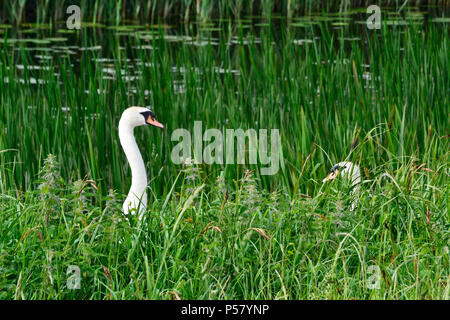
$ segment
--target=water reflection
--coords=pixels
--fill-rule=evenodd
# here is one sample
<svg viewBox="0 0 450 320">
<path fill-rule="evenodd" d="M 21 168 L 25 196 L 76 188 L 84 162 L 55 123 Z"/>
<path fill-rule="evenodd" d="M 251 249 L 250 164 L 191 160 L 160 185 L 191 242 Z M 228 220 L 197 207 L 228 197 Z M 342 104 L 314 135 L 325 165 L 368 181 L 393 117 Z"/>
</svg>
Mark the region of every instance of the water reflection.
<svg viewBox="0 0 450 320">
<path fill-rule="evenodd" d="M 10 66 L 3 66 L 6 71 L 15 71 L 2 78 L 5 83 L 12 81 L 10 76 L 15 74 L 15 81 L 23 84 L 44 85 L 48 82 L 39 77 L 42 72 L 56 70 L 62 61 L 68 60 L 75 72 L 80 61 L 86 59 L 91 60 L 96 69 L 101 71 L 101 79 L 105 81 L 115 81 L 119 78 L 129 84 L 126 89 L 128 95 L 139 95 L 149 96 L 151 92 L 147 89 L 138 91 L 133 83 L 143 78 L 143 69 L 157 67 L 149 58 L 158 47 L 157 43 L 162 41 L 176 52 L 183 50 L 213 50 L 218 54 L 217 66 L 211 70 L 203 70 L 203 66 L 173 66 L 170 70 L 175 76 L 172 85 L 173 92 L 177 94 L 186 94 L 185 73 L 192 73 L 201 77 L 211 71 L 218 74 L 241 77 L 240 71 L 231 67 L 222 67 L 219 54 L 223 45 L 228 46 L 232 57 L 243 46 L 262 45 L 261 33 L 272 32 L 277 46 L 287 39 L 295 46 L 315 46 L 315 41 L 320 42 L 318 35 L 325 26 L 343 46 L 368 41 L 360 36 L 366 32 L 364 8 L 337 13 L 320 13 L 286 19 L 276 16 L 270 22 L 260 17 L 247 17 L 235 20 L 232 24 L 229 20 L 221 19 L 198 23 L 183 24 L 178 22 L 156 25 L 127 24 L 114 26 L 106 26 L 96 23 L 83 23 L 82 31 L 68 30 L 62 21 L 54 26 L 43 24 L 22 24 L 19 29 L 8 25 L 0 25 L 0 32 L 4 37 L 5 50 L 11 55 L 15 55 L 19 63 L 15 64 L 15 70 L 11 70 Z M 450 19 L 441 17 L 432 17 L 428 20 L 428 12 L 412 8 L 407 8 L 401 13 L 394 11 L 386 13 L 384 22 L 390 26 L 400 28 L 415 24 L 424 24 L 427 20 L 445 27 Z M 363 65 L 366 70 L 360 76 L 366 83 L 364 88 L 372 89 L 374 85 L 368 84 L 373 80 L 370 70 L 370 61 Z M 315 61 L 312 65 L 331 64 L 348 64 L 349 60 L 343 59 L 339 61 Z M 20 62 L 23 53 L 32 61 L 26 64 Z M 97 94 L 104 94 L 104 89 L 97 89 Z M 52 74 L 59 79 L 61 76 L 57 71 Z M 86 93 L 93 91 L 85 89 Z M 142 51 L 146 52 L 142 57 Z"/>
</svg>

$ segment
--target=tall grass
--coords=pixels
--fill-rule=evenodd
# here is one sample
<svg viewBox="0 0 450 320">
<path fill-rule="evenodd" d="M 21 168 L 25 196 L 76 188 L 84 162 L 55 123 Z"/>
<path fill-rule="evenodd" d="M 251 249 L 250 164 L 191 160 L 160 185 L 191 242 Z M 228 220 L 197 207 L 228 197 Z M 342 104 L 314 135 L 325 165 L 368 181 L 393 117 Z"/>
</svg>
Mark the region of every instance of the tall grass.
<svg viewBox="0 0 450 320">
<path fill-rule="evenodd" d="M 182 298 L 267 299 L 319 298 L 448 299 L 448 294 L 449 108 L 449 66 L 448 28 L 430 23 L 393 26 L 384 22 L 380 31 L 320 22 L 324 15 L 307 18 L 317 23 L 285 21 L 278 27 L 220 23 L 220 30 L 186 27 L 184 39 L 163 28 L 139 27 L 122 38 L 115 32 L 124 32 L 123 28 L 92 30 L 84 27 L 76 36 L 82 48 L 91 47 L 102 41 L 102 50 L 83 50 L 79 55 L 53 55 L 36 69 L 36 51 L 18 41 L 23 35 L 17 33 L 15 50 L 10 50 L 11 33 L 5 31 L 0 56 L 0 276 L 0 298 L 81 298 L 86 299 L 169 298 L 176 293 Z M 285 168 L 273 176 L 261 176 L 257 165 L 174 166 L 170 159 L 172 131 L 177 128 L 193 129 L 194 120 L 202 120 L 204 128 L 280 129 Z M 120 206 L 130 181 L 129 169 L 118 141 L 117 124 L 123 109 L 131 105 L 151 105 L 159 120 L 166 125 L 163 131 L 141 128 L 134 130 L 150 175 L 149 206 L 144 222 L 123 219 Z M 357 196 L 357 211 L 349 212 L 349 204 L 354 201 L 344 180 L 324 185 L 320 183 L 331 165 L 346 158 L 361 165 L 364 181 Z M 72 264 L 81 269 L 81 290 L 67 288 L 67 269 Z M 381 268 L 380 290 L 371 290 L 366 285 L 371 264 Z M 356 33 L 361 40 L 348 40 Z M 104 79 L 114 73 L 115 80 Z"/>
<path fill-rule="evenodd" d="M 6 80 L 0 83 L 1 122 L 3 126 L 0 143 L 3 178 L 8 186 L 23 190 L 31 185 L 46 155 L 52 153 L 64 162 L 61 173 L 66 177 L 82 178 L 87 174 L 97 181 L 103 195 L 111 186 L 125 193 L 129 176 L 126 160 L 117 139 L 117 124 L 123 109 L 130 105 L 151 105 L 158 117 L 167 126 L 165 130 L 136 130 L 138 141 L 148 165 L 152 188 L 159 194 L 164 194 L 179 169 L 170 162 L 171 148 L 177 143 L 170 140 L 172 131 L 177 128 L 193 129 L 194 120 L 201 120 L 204 128 L 280 129 L 285 167 L 276 176 L 259 176 L 259 167 L 251 167 L 269 191 L 277 186 L 312 194 L 316 187 L 310 180 L 320 180 L 331 165 L 351 154 L 351 159 L 372 171 L 381 163 L 400 157 L 413 157 L 430 165 L 439 158 L 447 155 L 449 118 L 448 77 L 449 62 L 448 29 L 430 25 L 426 28 L 412 25 L 401 32 L 391 32 L 394 27 L 384 26 L 381 31 L 369 33 L 362 28 L 362 41 L 347 41 L 345 28 L 334 32 L 327 23 L 317 27 L 299 31 L 288 27 L 288 33 L 264 28 L 259 38 L 238 27 L 236 31 L 224 32 L 219 41 L 213 39 L 210 31 L 200 30 L 187 41 L 165 42 L 161 29 L 149 43 L 136 36 L 127 37 L 125 44 L 132 48 L 150 44 L 154 50 L 130 50 L 126 53 L 119 49 L 122 40 L 112 36 L 104 50 L 83 51 L 79 58 L 56 54 L 37 71 L 32 68 L 35 53 L 20 45 L 12 55 L 7 49 L 1 52 L 0 76 Z M 228 182 L 243 173 L 242 165 L 213 165 L 205 168 L 207 174 L 224 170 Z M 117 80 L 106 80 L 105 66 L 112 70 Z M 298 45 L 295 36 L 313 42 Z M 211 44 L 199 46 L 192 45 L 209 39 Z M 93 47 L 94 43 L 84 43 L 85 47 Z M 100 58 L 112 58 L 105 64 Z M 125 77 L 135 76 L 134 82 Z M 87 32 L 81 38 L 88 38 Z"/>
<path fill-rule="evenodd" d="M 58 177 L 58 167 L 50 157 L 41 174 L 40 188 L 20 194 L 2 194 L 0 222 L 1 264 L 0 275 L 1 299 L 170 299 L 177 296 L 183 299 L 449 299 L 448 248 L 448 187 L 439 183 L 438 174 L 414 166 L 412 161 L 395 160 L 400 167 L 394 174 L 365 182 L 357 198 L 358 204 L 355 211 L 349 212 L 350 199 L 347 185 L 342 180 L 331 186 L 326 186 L 312 198 L 286 195 L 278 192 L 268 193 L 260 188 L 248 171 L 236 184 L 236 189 L 228 189 L 220 177 L 208 191 L 204 187 L 201 170 L 196 173 L 189 167 L 180 173 L 182 185 L 162 198 L 151 195 L 150 207 L 143 222 L 124 220 L 116 193 L 110 191 L 105 208 L 90 205 L 90 198 L 97 196 L 94 188 L 85 181 L 64 182 L 48 177 Z M 81 281 L 79 290 L 70 289 L 71 266 L 79 268 Z M 374 275 L 373 268 L 378 268 L 378 289 L 369 287 Z M 389 169 L 388 164 L 379 170 Z"/>
<path fill-rule="evenodd" d="M 161 19 L 175 21 L 181 17 L 184 22 L 195 21 L 205 21 L 213 18 L 228 19 L 239 19 L 248 16 L 259 16 L 282 15 L 286 17 L 308 14 L 315 11 L 322 11 L 326 12 L 335 11 L 343 12 L 355 8 L 367 7 L 375 3 L 373 1 L 365 0 L 338 1 L 298 0 L 283 0 L 279 1 L 267 0 L 252 0 L 248 1 L 238 0 L 229 1 L 217 0 L 168 0 L 148 1 L 144 3 L 138 0 L 104 1 L 97 1 L 81 0 L 76 2 L 65 0 L 58 1 L 42 0 L 34 1 L 24 0 L 5 1 L 0 5 L 2 20 L 10 23 L 31 22 L 49 23 L 67 19 L 66 7 L 76 4 L 82 9 L 84 21 L 108 23 L 116 23 L 133 20 L 157 22 Z M 432 6 L 448 7 L 450 4 L 449 0 L 419 0 L 411 1 L 385 0 L 375 2 L 379 5 L 402 9 L 407 5 L 412 6 Z"/>
</svg>

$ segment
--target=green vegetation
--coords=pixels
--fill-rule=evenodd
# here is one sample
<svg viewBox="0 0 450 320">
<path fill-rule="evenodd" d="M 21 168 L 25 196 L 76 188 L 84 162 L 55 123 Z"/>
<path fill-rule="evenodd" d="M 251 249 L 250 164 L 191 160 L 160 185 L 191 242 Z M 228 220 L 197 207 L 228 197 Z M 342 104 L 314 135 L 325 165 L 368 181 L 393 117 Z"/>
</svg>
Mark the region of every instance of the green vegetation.
<svg viewBox="0 0 450 320">
<path fill-rule="evenodd" d="M 448 299 L 448 189 L 436 175 L 423 170 L 411 170 L 410 163 L 403 165 L 393 177 L 371 181 L 363 186 L 356 212 L 348 212 L 348 189 L 336 190 L 337 185 L 312 198 L 292 197 L 276 192 L 261 192 L 250 174 L 246 174 L 236 185 L 236 190 L 227 194 L 224 182 L 219 176 L 215 185 L 207 190 L 193 167 L 186 167 L 180 176 L 184 184 L 162 198 L 152 196 L 146 220 L 142 222 L 123 220 L 116 193 L 108 194 L 108 204 L 103 208 L 92 206 L 89 199 L 97 195 L 91 184 L 81 181 L 63 185 L 54 162 L 50 157 L 41 173 L 42 181 L 36 190 L 17 195 L 3 195 L 0 220 L 1 268 L 0 274 L 1 298 L 34 299 L 169 299 L 177 294 L 184 299 L 293 299 L 297 298 L 338 299 Z M 70 265 L 79 266 L 82 276 L 80 290 L 68 290 L 66 273 Z M 372 274 L 367 271 L 371 265 L 378 265 L 382 273 L 380 290 L 368 289 L 366 284 Z"/>
<path fill-rule="evenodd" d="M 83 20 L 92 22 L 113 23 L 117 24 L 129 20 L 150 21 L 154 23 L 163 19 L 180 19 L 185 22 L 198 21 L 207 21 L 211 19 L 238 19 L 250 16 L 280 16 L 291 17 L 308 14 L 319 11 L 326 12 L 347 12 L 354 9 L 363 13 L 368 6 L 375 4 L 400 10 L 409 5 L 421 6 L 430 5 L 429 10 L 446 8 L 450 6 L 448 0 L 416 0 L 412 1 L 398 0 L 379 0 L 375 2 L 371 0 L 288 0 L 165 0 L 144 1 L 134 0 L 103 1 L 99 0 L 80 0 L 76 1 L 66 0 L 53 1 L 47 0 L 9 0 L 0 5 L 0 18 L 11 23 L 20 23 L 26 21 L 35 21 L 41 23 L 55 22 L 67 19 L 66 8 L 74 4 L 82 8 Z"/>
<path fill-rule="evenodd" d="M 345 15 L 320 14 L 287 20 L 252 23 L 220 21 L 213 24 L 185 25 L 180 33 L 164 25 L 128 25 L 87 27 L 73 33 L 50 26 L 31 24 L 20 29 L 3 26 L 0 59 L 0 299 L 170 299 L 178 294 L 182 299 L 449 299 L 449 290 L 449 82 L 450 58 L 448 24 L 445 19 L 426 22 L 417 13 L 383 20 L 381 30 L 370 30 Z M 170 159 L 172 130 L 179 128 L 193 129 L 194 120 L 201 120 L 207 128 L 280 129 L 285 168 L 273 176 L 261 176 L 258 165 L 221 165 L 175 166 Z M 121 112 L 129 105 L 150 105 L 165 129 L 138 128 L 134 131 L 150 175 L 148 209 L 145 221 L 125 220 L 120 206 L 130 184 L 130 172 L 118 140 L 117 127 Z M 364 181 L 355 195 L 344 179 L 321 184 L 331 165 L 346 159 L 361 166 Z M 79 291 L 67 288 L 67 268 L 73 264 L 80 268 L 82 279 Z M 372 264 L 381 269 L 380 290 L 366 286 Z M 353 213 L 348 208 L 356 199 L 358 204 Z"/>
</svg>

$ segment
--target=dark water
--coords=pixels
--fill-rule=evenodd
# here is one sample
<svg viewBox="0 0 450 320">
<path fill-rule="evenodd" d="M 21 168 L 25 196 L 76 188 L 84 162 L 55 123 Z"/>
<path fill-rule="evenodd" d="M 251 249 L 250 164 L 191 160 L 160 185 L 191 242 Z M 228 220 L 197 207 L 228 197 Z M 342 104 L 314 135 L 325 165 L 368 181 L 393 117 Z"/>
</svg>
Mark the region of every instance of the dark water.
<svg viewBox="0 0 450 320">
<path fill-rule="evenodd" d="M 11 56 L 17 56 L 17 71 L 20 82 L 20 71 L 26 68 L 30 71 L 47 69 L 59 58 L 69 58 L 77 72 L 77 62 L 88 53 L 98 63 L 103 64 L 104 80 L 113 80 L 117 78 L 116 71 L 112 66 L 117 59 L 127 62 L 128 70 L 120 70 L 126 82 L 136 80 L 140 76 L 133 72 L 135 66 L 139 66 L 144 63 L 140 58 L 139 50 L 154 51 L 154 41 L 164 38 L 165 44 L 175 50 L 182 45 L 192 46 L 193 50 L 205 46 L 219 49 L 219 44 L 224 43 L 233 50 L 236 46 L 246 45 L 250 42 L 259 44 L 261 33 L 271 33 L 276 42 L 282 43 L 288 33 L 294 44 L 302 46 L 321 39 L 317 36 L 325 27 L 335 39 L 339 40 L 343 46 L 351 46 L 353 42 L 365 42 L 367 31 L 366 21 L 369 15 L 364 8 L 350 10 L 345 13 L 320 13 L 289 19 L 275 15 L 268 20 L 261 17 L 250 17 L 233 21 L 221 19 L 213 20 L 206 23 L 196 23 L 184 24 L 174 18 L 165 24 L 152 25 L 148 24 L 127 24 L 106 26 L 101 24 L 83 23 L 81 30 L 69 30 L 63 20 L 55 25 L 24 23 L 18 28 L 10 25 L 0 25 L 0 33 L 3 37 L 3 49 Z M 432 7 L 407 7 L 398 12 L 390 8 L 382 8 L 382 22 L 400 30 L 412 25 L 428 25 L 432 23 L 444 28 L 448 28 L 449 22 L 444 8 Z M 20 62 L 20 56 L 25 54 L 33 63 L 25 67 Z M 45 84 L 42 79 L 31 77 L 30 84 Z M 218 68 L 217 72 L 239 74 L 238 70 L 227 70 Z M 174 67 L 174 71 L 181 71 Z"/>
</svg>

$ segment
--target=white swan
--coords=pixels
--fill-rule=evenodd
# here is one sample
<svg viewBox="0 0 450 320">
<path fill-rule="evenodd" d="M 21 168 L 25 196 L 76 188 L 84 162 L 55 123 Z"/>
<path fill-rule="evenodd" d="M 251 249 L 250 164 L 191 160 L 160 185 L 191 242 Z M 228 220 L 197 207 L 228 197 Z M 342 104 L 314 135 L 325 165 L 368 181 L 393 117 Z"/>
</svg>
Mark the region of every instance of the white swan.
<svg viewBox="0 0 450 320">
<path fill-rule="evenodd" d="M 361 181 L 361 176 L 359 167 L 351 162 L 347 162 L 345 161 L 334 165 L 331 169 L 331 173 L 322 181 L 324 183 L 330 180 L 332 180 L 339 176 L 339 175 L 344 178 L 349 179 L 350 179 L 352 187 L 353 186 L 359 184 Z"/>
<path fill-rule="evenodd" d="M 155 120 L 155 114 L 149 109 L 141 107 L 128 107 L 122 114 L 119 124 L 119 139 L 131 169 L 132 179 L 131 187 L 127 197 L 123 205 L 123 210 L 125 214 L 133 213 L 138 214 L 139 219 L 141 219 L 146 209 L 147 203 L 147 196 L 146 192 L 147 182 L 147 177 L 144 162 L 134 137 L 134 128 L 138 126 L 151 125 L 161 128 L 165 127 L 162 124 Z"/>
<path fill-rule="evenodd" d="M 361 175 L 359 167 L 351 162 L 344 161 L 337 164 L 332 167 L 331 172 L 322 182 L 324 183 L 330 180 L 332 180 L 340 176 L 347 179 L 351 182 L 351 186 L 353 186 L 351 193 L 353 196 L 359 189 L 359 185 L 361 181 Z M 357 199 L 355 199 L 351 206 L 350 211 L 354 210 L 357 204 Z"/>
</svg>

